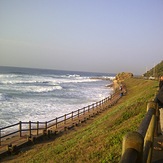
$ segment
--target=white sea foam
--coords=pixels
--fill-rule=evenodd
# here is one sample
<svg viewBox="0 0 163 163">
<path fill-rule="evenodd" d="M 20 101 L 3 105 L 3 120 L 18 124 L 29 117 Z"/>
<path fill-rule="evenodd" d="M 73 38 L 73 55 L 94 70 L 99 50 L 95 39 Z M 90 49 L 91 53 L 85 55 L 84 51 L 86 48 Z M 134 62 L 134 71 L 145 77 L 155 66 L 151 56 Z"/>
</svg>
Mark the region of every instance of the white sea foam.
<svg viewBox="0 0 163 163">
<path fill-rule="evenodd" d="M 53 119 L 57 117 L 71 112 L 98 101 L 110 95 L 113 89 L 104 87 L 109 81 L 97 79 L 92 79 L 88 76 L 82 76 L 78 74 L 67 74 L 67 72 L 64 74 L 42 74 L 38 75 L 22 74 L 0 74 L 0 128 L 21 121 L 47 121 Z"/>
<path fill-rule="evenodd" d="M 51 86 L 47 87 L 35 86 L 31 86 L 27 87 L 22 91 L 24 92 L 34 92 L 38 93 L 49 92 L 56 90 L 58 90 L 62 89 L 62 87 L 58 85 L 54 86 L 49 87 Z"/>
<path fill-rule="evenodd" d="M 0 95 L 0 101 L 6 100 L 5 99 L 5 98 L 3 94 L 1 92 Z"/>
</svg>

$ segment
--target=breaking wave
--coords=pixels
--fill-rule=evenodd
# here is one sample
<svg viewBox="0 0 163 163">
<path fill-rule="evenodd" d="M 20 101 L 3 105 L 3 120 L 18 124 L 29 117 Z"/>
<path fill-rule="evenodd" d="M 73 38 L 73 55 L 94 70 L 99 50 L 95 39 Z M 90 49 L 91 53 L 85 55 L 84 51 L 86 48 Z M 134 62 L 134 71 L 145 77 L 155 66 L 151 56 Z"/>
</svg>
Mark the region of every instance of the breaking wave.
<svg viewBox="0 0 163 163">
<path fill-rule="evenodd" d="M 75 110 L 79 109 L 92 103 L 100 100 L 108 96 L 112 93 L 112 88 L 106 88 L 105 86 L 112 82 L 109 80 L 101 80 L 97 78 L 92 78 L 92 76 L 86 73 L 79 74 L 75 73 L 59 71 L 54 71 L 46 72 L 42 73 L 32 69 L 29 73 L 25 72 L 18 73 L 16 69 L 16 73 L 0 73 L 0 128 L 13 123 L 17 123 L 19 121 L 45 121 L 65 114 Z M 12 72 L 15 70 L 12 68 Z"/>
</svg>

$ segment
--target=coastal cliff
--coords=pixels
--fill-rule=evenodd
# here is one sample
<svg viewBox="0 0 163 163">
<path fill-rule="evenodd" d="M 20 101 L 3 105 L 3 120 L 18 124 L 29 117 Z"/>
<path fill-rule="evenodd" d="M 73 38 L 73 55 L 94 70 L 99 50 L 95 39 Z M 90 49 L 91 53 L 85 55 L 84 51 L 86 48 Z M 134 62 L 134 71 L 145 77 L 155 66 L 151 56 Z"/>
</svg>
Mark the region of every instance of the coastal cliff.
<svg viewBox="0 0 163 163">
<path fill-rule="evenodd" d="M 133 77 L 133 74 L 129 72 L 121 72 L 123 73 L 118 73 L 116 76 L 116 80 L 121 81 L 125 79 L 128 79 Z"/>
<path fill-rule="evenodd" d="M 129 72 L 121 72 L 123 73 L 118 73 L 113 81 L 113 86 L 114 90 L 120 89 L 119 88 L 121 83 L 126 79 L 133 78 L 133 74 Z"/>
</svg>

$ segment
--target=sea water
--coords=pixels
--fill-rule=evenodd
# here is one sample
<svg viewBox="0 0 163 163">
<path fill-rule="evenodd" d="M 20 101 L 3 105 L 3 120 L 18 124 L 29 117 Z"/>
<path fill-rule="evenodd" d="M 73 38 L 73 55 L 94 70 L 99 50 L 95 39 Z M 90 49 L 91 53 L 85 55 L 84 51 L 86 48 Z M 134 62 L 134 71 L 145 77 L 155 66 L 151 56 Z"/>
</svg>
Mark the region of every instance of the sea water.
<svg viewBox="0 0 163 163">
<path fill-rule="evenodd" d="M 34 69 L 22 68 L 4 67 L 0 67 L 0 128 L 22 121 L 26 122 L 31 121 L 40 121 L 42 122 L 47 121 L 79 109 L 93 103 L 101 100 L 110 95 L 114 90 L 105 86 L 113 82 L 110 80 L 103 80 L 99 79 L 100 77 L 113 79 L 115 75 L 113 74 L 92 73 L 84 72 L 68 71 L 52 70 Z"/>
</svg>

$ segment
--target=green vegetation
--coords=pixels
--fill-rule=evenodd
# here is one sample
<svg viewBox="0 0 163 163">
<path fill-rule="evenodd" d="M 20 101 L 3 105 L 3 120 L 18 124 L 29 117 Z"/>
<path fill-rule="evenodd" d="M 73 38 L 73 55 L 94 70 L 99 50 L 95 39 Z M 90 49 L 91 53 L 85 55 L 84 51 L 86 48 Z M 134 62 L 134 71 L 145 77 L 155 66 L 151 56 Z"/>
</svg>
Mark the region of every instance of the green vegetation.
<svg viewBox="0 0 163 163">
<path fill-rule="evenodd" d="M 93 162 L 102 163 L 115 163 L 119 162 L 121 155 L 122 141 L 123 137 L 127 132 L 136 130 L 141 122 L 146 112 L 147 102 L 153 99 L 157 88 L 158 82 L 153 80 L 147 80 L 130 78 L 125 81 L 127 88 L 127 95 L 123 96 L 116 105 L 92 119 L 83 124 L 79 127 L 77 127 L 63 135 L 53 140 L 32 146 L 31 149 L 23 152 L 6 160 L 8 162 L 16 162 L 39 163 L 77 163 L 82 163 L 80 162 L 89 163 L 95 163 Z"/>
<path fill-rule="evenodd" d="M 163 75 L 163 61 L 162 61 L 150 70 L 145 73 L 144 76 L 147 77 L 153 76 L 154 77 L 158 77 L 162 75 Z"/>
</svg>

